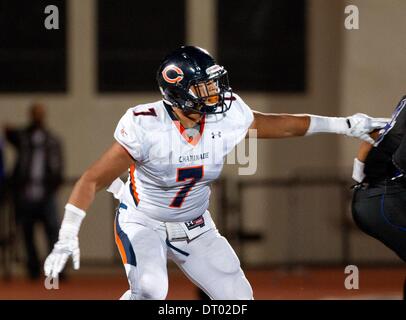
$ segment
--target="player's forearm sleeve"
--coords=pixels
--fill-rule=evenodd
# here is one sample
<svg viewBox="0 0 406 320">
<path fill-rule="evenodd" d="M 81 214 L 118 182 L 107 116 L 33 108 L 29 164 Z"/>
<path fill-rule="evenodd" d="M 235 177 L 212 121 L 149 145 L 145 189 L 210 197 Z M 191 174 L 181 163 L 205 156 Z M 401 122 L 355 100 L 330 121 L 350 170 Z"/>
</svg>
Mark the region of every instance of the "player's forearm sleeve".
<svg viewBox="0 0 406 320">
<path fill-rule="evenodd" d="M 315 115 L 308 115 L 310 118 L 310 122 L 309 127 L 305 135 L 310 135 L 318 133 L 331 133 L 344 134 L 348 130 L 349 126 L 346 118 L 340 117 L 327 117 Z"/>
<path fill-rule="evenodd" d="M 402 140 L 398 148 L 394 154 L 393 155 L 392 160 L 394 165 L 404 174 L 406 173 L 406 134 L 402 139 Z"/>
</svg>

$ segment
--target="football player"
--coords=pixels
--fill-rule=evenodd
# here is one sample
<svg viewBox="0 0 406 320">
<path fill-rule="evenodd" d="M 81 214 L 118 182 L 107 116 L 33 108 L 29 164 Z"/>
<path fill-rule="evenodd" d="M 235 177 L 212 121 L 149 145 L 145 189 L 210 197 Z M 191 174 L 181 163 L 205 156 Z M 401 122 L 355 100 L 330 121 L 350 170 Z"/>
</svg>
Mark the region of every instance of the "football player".
<svg viewBox="0 0 406 320">
<path fill-rule="evenodd" d="M 129 283 L 129 290 L 123 294 L 122 299 L 165 299 L 168 290 L 167 259 L 172 259 L 188 277 L 212 299 L 253 299 L 252 289 L 240 266 L 239 259 L 228 242 L 217 230 L 208 210 L 210 194 L 210 185 L 221 173 L 224 157 L 246 136 L 249 129 L 255 130 L 257 138 L 283 138 L 321 133 L 333 133 L 356 137 L 373 142 L 368 133 L 387 124 L 381 119 L 374 119 L 360 113 L 349 117 L 326 117 L 311 115 L 267 114 L 253 111 L 240 97 L 231 90 L 226 69 L 218 64 L 206 50 L 192 46 L 184 46 L 169 54 L 162 62 L 157 73 L 157 80 L 162 96 L 162 100 L 132 107 L 121 117 L 114 134 L 115 142 L 94 164 L 87 169 L 76 183 L 65 207 L 65 213 L 59 234 L 59 240 L 45 262 L 44 268 L 46 276 L 57 277 L 65 265 L 68 258 L 73 256 L 74 270 L 79 268 L 79 247 L 78 236 L 80 225 L 97 192 L 111 184 L 110 188 L 121 201 L 115 217 L 115 239 L 124 264 Z M 129 167 L 128 181 L 122 186 L 117 178 Z"/>
</svg>

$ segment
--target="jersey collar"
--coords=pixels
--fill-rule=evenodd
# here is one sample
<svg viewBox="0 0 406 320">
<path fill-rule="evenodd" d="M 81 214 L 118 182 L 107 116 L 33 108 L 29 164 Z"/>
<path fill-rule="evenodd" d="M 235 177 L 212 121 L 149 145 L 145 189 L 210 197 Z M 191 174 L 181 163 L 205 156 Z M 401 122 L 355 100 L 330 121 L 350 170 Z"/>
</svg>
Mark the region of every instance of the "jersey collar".
<svg viewBox="0 0 406 320">
<path fill-rule="evenodd" d="M 202 135 L 203 135 L 205 124 L 206 114 L 203 115 L 200 121 L 200 129 L 198 134 L 197 134 L 193 137 L 189 137 L 186 132 L 185 127 L 184 127 L 176 116 L 171 106 L 167 103 L 163 102 L 165 108 L 170 118 L 176 127 L 178 131 L 185 141 L 190 144 L 194 146 L 197 145 L 200 140 Z"/>
</svg>

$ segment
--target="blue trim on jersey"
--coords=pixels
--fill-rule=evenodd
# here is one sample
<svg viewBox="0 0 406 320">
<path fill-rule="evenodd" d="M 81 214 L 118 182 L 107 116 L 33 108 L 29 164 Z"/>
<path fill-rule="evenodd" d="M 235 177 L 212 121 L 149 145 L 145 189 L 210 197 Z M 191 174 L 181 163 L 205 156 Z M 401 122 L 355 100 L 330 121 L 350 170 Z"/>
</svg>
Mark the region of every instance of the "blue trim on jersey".
<svg viewBox="0 0 406 320">
<path fill-rule="evenodd" d="M 129 264 L 135 266 L 137 265 L 136 260 L 135 251 L 134 253 L 133 247 L 127 235 L 121 228 L 119 224 L 119 210 L 117 210 L 116 218 L 116 232 L 120 239 L 123 245 L 126 254 L 127 260 L 127 264 Z"/>
<path fill-rule="evenodd" d="M 186 256 L 190 256 L 188 255 L 190 254 L 172 245 L 168 239 L 166 239 L 166 243 L 169 247 L 178 252 Z"/>
<path fill-rule="evenodd" d="M 126 210 L 128 208 L 127 205 L 123 204 L 125 203 L 120 203 L 119 208 L 125 209 Z"/>
<path fill-rule="evenodd" d="M 376 146 L 380 145 L 379 144 L 384 138 L 392 129 L 395 125 L 396 124 L 396 120 L 399 115 L 405 106 L 406 104 L 406 98 L 404 97 L 403 97 L 396 107 L 394 112 L 392 114 L 391 121 L 388 123 L 387 123 L 385 127 L 381 129 L 380 133 L 374 145 Z"/>
</svg>

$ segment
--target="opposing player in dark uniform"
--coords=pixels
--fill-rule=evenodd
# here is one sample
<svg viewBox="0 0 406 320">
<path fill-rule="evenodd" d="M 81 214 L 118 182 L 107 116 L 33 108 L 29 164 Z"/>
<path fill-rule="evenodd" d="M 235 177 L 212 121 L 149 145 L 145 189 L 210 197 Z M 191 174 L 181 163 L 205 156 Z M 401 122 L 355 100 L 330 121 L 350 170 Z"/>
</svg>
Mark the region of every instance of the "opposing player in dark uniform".
<svg viewBox="0 0 406 320">
<path fill-rule="evenodd" d="M 391 120 L 386 127 L 371 135 L 377 140 L 374 145 L 363 143 L 354 162 L 353 178 L 358 182 L 354 189 L 352 208 L 353 217 L 356 223 L 361 230 L 380 241 L 395 252 L 406 263 L 406 144 L 406 96 L 404 96 L 396 107 Z"/>
</svg>

